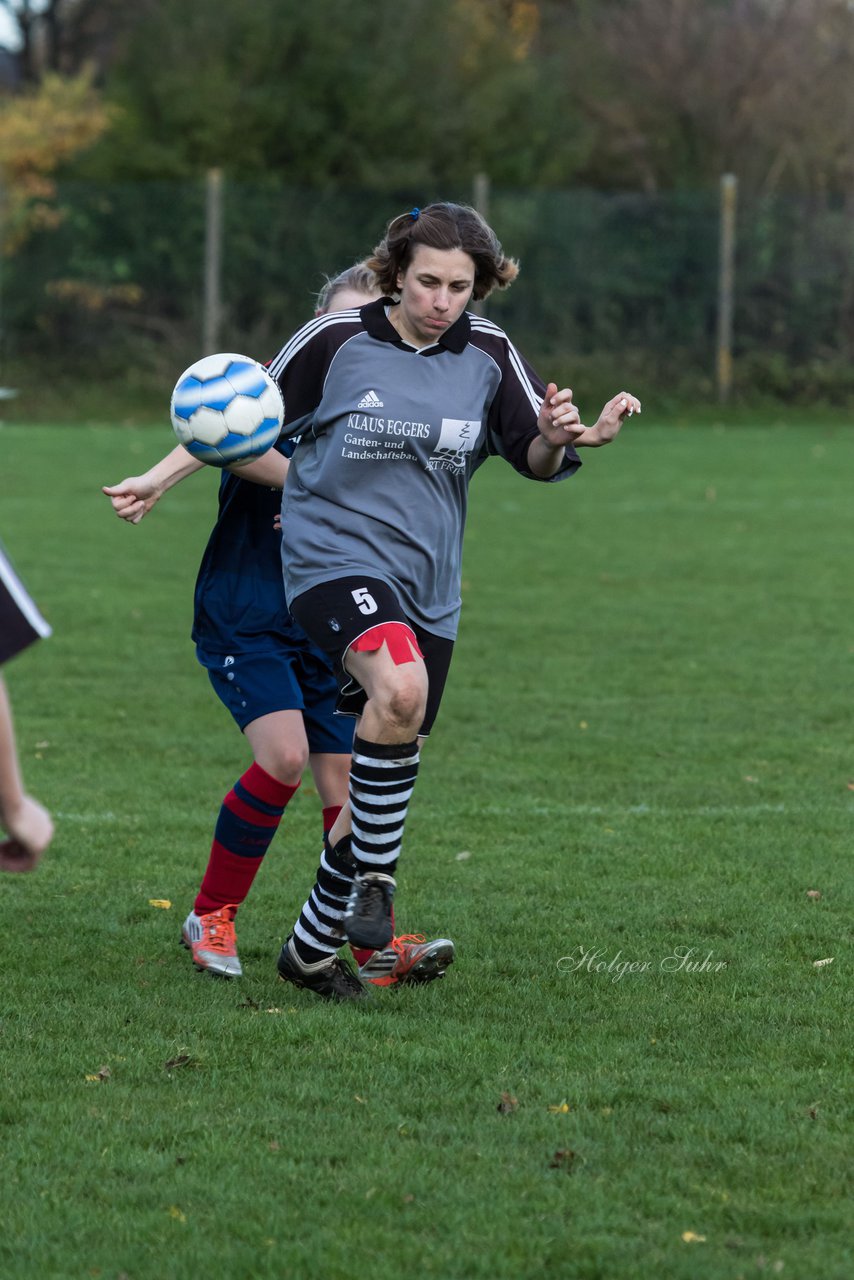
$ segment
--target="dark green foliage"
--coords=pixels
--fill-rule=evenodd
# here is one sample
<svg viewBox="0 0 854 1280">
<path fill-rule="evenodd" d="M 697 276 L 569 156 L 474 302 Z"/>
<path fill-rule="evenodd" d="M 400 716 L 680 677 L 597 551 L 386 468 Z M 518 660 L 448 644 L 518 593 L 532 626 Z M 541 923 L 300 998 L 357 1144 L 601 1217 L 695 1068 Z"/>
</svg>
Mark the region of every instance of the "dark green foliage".
<svg viewBox="0 0 854 1280">
<path fill-rule="evenodd" d="M 677 192 L 655 195 L 495 188 L 489 213 L 507 252 L 521 261 L 522 273 L 512 288 L 489 299 L 486 315 L 507 328 L 517 346 L 547 377 L 604 388 L 616 368 L 639 392 L 675 403 L 713 399 L 717 301 L 718 208 L 715 196 Z M 86 413 L 93 367 L 122 415 L 133 411 L 141 386 L 164 402 L 178 373 L 201 353 L 205 193 L 201 183 L 63 183 L 58 200 L 67 215 L 58 230 L 34 236 L 5 266 L 5 382 L 24 391 L 19 410 L 26 416 Z M 819 402 L 846 404 L 852 402 L 850 294 L 854 298 L 854 264 L 843 210 L 770 196 L 762 201 L 743 200 L 738 220 L 734 331 L 736 394 L 747 403 L 779 398 L 806 406 Z M 371 251 L 391 215 L 432 198 L 472 199 L 466 185 L 377 187 L 345 191 L 227 178 L 224 185 L 221 347 L 268 359 L 309 315 L 323 279 Z M 134 286 L 139 298 L 123 303 L 122 286 Z M 46 399 L 60 385 L 64 410 Z M 57 282 L 78 287 L 70 296 L 57 291 Z M 45 386 L 42 370 L 49 363 L 52 377 Z"/>
<path fill-rule="evenodd" d="M 474 165 L 490 172 L 497 181 L 529 182 L 566 175 L 568 159 L 577 158 L 583 130 L 562 76 L 550 75 L 516 38 L 497 6 L 448 0 L 377 0 L 368 7 L 345 0 L 315 0 L 310 4 L 260 0 L 248 7 L 239 0 L 221 0 L 213 17 L 207 0 L 190 0 L 178 7 L 159 4 L 141 11 L 127 56 L 112 68 L 105 88 L 124 110 L 114 132 L 88 164 L 101 175 L 165 178 L 203 173 L 209 166 L 224 165 L 238 178 L 269 174 L 289 183 L 323 188 L 384 183 L 431 185 L 468 181 Z M 555 154 L 555 122 L 560 118 L 562 143 Z"/>
</svg>

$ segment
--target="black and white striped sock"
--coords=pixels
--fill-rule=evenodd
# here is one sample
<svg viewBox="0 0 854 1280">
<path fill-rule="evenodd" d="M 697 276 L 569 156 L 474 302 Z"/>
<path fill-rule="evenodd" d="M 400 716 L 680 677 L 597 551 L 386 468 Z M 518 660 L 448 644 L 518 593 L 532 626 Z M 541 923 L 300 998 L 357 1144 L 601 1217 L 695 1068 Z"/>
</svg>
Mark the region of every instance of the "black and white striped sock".
<svg viewBox="0 0 854 1280">
<path fill-rule="evenodd" d="M 356 735 L 354 739 L 350 777 L 351 849 L 358 873 L 379 872 L 393 876 L 398 860 L 407 810 L 418 772 L 419 753 L 417 740 L 402 744 L 379 744 L 367 741 Z"/>
<path fill-rule="evenodd" d="M 313 889 L 301 912 L 294 929 L 294 947 L 301 962 L 307 964 L 318 962 L 337 952 L 346 941 L 342 924 L 355 873 L 355 865 L 350 849 L 350 838 L 346 835 L 332 848 L 324 835 L 324 848 Z"/>
</svg>

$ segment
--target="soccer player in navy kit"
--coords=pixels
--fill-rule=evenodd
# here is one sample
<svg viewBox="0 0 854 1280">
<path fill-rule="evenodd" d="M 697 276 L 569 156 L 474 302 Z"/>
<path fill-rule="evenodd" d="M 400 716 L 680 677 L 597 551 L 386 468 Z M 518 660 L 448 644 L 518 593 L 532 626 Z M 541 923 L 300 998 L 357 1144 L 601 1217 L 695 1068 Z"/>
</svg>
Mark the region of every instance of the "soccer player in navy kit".
<svg viewBox="0 0 854 1280">
<path fill-rule="evenodd" d="M 0 838 L 0 870 L 19 872 L 33 871 L 53 837 L 53 823 L 48 811 L 24 789 L 15 737 L 11 708 L 4 680 L 0 674 L 0 829 L 6 833 L 6 839 Z M 52 630 L 42 617 L 0 545 L 0 666 L 41 637 L 49 636 Z"/>
<path fill-rule="evenodd" d="M 396 869 L 409 801 L 417 778 L 420 740 L 433 723 L 446 679 L 459 617 L 461 556 L 468 485 L 475 470 L 490 455 L 501 455 L 524 477 L 548 482 L 570 475 L 581 465 L 575 448 L 608 444 L 640 403 L 624 391 L 606 404 L 593 428 L 582 425 L 570 391 L 541 381 L 497 325 L 466 312 L 467 304 L 511 283 L 519 271 L 481 216 L 468 207 L 441 202 L 394 218 L 369 262 L 386 296 L 358 310 L 315 319 L 293 336 L 269 366 L 284 393 L 285 434 L 298 437 L 283 495 L 282 513 L 284 578 L 290 612 L 337 666 L 340 708 L 358 716 L 346 805 L 329 835 L 317 882 L 278 960 L 280 975 L 300 986 L 335 980 L 343 942 L 383 949 L 391 938 Z M 303 924 L 308 917 L 316 923 L 312 942 Z M 348 987 L 340 997 L 363 994 Z"/>
<path fill-rule="evenodd" d="M 283 442 L 270 453 L 232 474 L 224 471 L 220 486 L 218 518 L 205 551 L 196 584 L 193 635 L 198 656 L 219 696 L 250 743 L 255 760 L 223 800 L 204 880 L 181 934 L 198 967 L 226 977 L 241 976 L 234 924 L 237 908 L 244 901 L 308 762 L 322 803 L 324 832 L 330 828 L 346 800 L 353 729 L 351 719 L 334 715 L 336 684 L 329 662 L 290 616 L 285 603 L 276 525 L 292 442 Z M 428 981 L 441 975 L 455 956 L 451 941 L 403 934 L 381 950 L 353 948 L 363 979 L 379 985 Z M 136 524 L 168 488 L 201 466 L 180 446 L 143 475 L 104 489 L 118 515 Z M 319 313 L 349 307 L 378 296 L 373 274 L 360 263 L 325 284 L 317 303 Z M 343 964 L 332 985 L 324 974 L 312 986 L 322 997 L 338 997 L 338 986 L 361 985 Z"/>
</svg>

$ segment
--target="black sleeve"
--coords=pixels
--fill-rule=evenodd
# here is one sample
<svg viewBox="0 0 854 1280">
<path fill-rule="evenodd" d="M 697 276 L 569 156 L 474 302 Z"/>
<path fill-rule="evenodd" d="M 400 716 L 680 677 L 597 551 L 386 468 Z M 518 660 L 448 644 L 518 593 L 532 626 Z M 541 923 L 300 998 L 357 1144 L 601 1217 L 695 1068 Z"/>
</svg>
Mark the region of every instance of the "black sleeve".
<svg viewBox="0 0 854 1280">
<path fill-rule="evenodd" d="M 573 447 L 568 444 L 560 469 L 551 477 L 540 477 L 531 472 L 527 464 L 528 447 L 538 434 L 537 420 L 546 388 L 541 378 L 508 340 L 490 343 L 490 352 L 502 371 L 501 384 L 490 408 L 487 422 L 490 451 L 504 458 L 520 474 L 527 478 L 542 481 L 552 481 L 565 478 L 574 473 L 581 465 L 581 460 Z"/>
<path fill-rule="evenodd" d="M 269 364 L 269 370 L 281 389 L 285 407 L 284 423 L 280 438 L 289 438 L 304 433 L 322 397 L 325 379 L 334 356 L 342 344 L 362 327 L 358 318 L 349 313 L 337 313 L 316 318 L 305 325 L 285 344 Z"/>
</svg>

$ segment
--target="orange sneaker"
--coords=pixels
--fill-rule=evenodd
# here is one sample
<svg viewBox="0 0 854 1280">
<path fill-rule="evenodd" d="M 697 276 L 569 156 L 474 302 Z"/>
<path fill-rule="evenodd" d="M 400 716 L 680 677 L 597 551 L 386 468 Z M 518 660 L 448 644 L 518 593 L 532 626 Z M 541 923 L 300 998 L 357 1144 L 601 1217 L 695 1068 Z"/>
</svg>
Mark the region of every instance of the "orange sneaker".
<svg viewBox="0 0 854 1280">
<path fill-rule="evenodd" d="M 359 978 L 378 986 L 387 986 L 426 983 L 442 976 L 455 957 L 454 943 L 448 939 L 427 940 L 424 935 L 402 935 L 393 939 L 388 947 L 373 954 L 359 969 Z"/>
<path fill-rule="evenodd" d="M 234 922 L 237 906 L 227 905 L 214 912 L 199 916 L 192 910 L 182 926 L 181 944 L 190 950 L 196 968 L 227 978 L 237 978 L 242 976 L 242 968 L 237 952 Z"/>
</svg>

